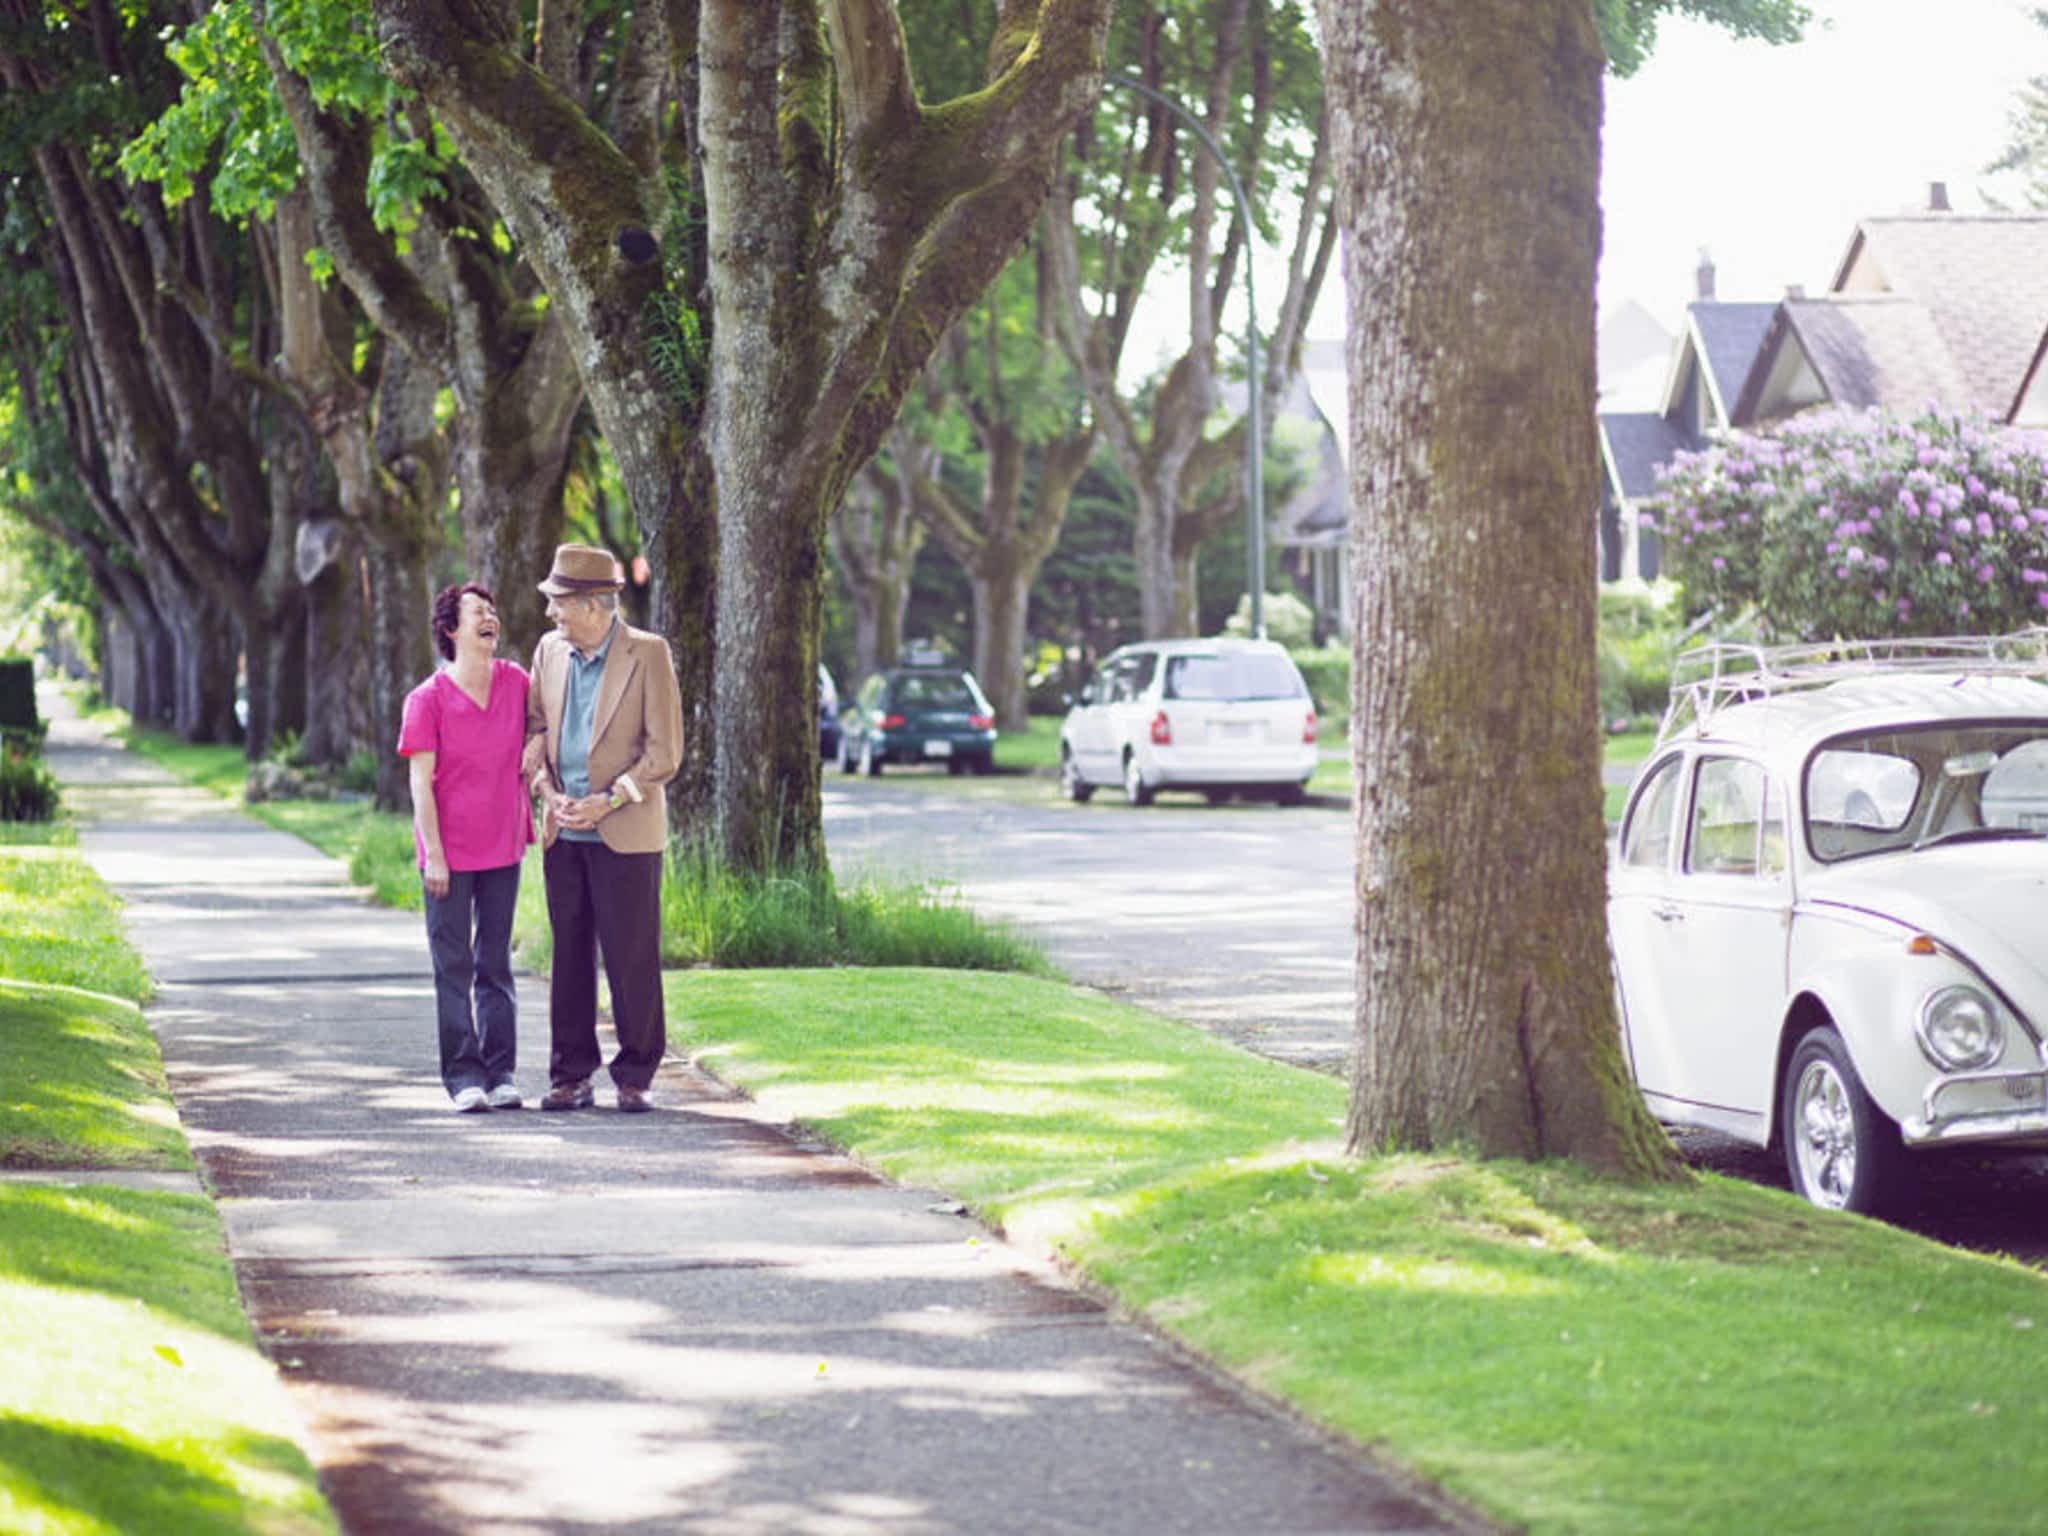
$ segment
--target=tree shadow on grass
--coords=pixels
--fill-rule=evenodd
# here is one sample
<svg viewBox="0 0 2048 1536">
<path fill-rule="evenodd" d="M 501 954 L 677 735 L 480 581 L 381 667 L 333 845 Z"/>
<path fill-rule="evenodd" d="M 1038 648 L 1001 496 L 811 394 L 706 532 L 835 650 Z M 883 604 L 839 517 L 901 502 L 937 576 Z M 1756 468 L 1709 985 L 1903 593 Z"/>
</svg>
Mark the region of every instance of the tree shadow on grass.
<svg viewBox="0 0 2048 1536">
<path fill-rule="evenodd" d="M 90 1186 L 66 1188 L 0 1185 L 0 1279 L 131 1299 L 232 1341 L 246 1342 L 250 1336 L 224 1256 L 220 1224 L 210 1204 L 202 1198 Z"/>
<path fill-rule="evenodd" d="M 196 1464 L 185 1457 L 138 1442 L 117 1430 L 0 1415 L 0 1499 L 33 1524 L 45 1520 L 57 1529 L 89 1529 L 128 1532 L 176 1532 L 183 1536 L 236 1536 L 254 1531 L 276 1536 L 330 1531 L 299 1451 L 288 1441 L 270 1436 L 234 1436 L 221 1450 L 228 1462 L 248 1468 L 253 1482 L 304 1490 L 295 1502 L 254 1501 L 221 1469 Z"/>
</svg>

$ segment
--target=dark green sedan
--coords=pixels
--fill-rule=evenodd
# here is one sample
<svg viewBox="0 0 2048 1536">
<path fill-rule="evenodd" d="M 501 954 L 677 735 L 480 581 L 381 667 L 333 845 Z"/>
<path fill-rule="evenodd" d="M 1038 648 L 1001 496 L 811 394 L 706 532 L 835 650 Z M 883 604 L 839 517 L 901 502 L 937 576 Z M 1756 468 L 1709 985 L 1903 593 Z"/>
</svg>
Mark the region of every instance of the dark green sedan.
<svg viewBox="0 0 2048 1536">
<path fill-rule="evenodd" d="M 906 666 L 871 674 L 850 703 L 841 704 L 838 758 L 843 772 L 879 775 L 887 763 L 945 765 L 951 773 L 990 772 L 997 733 L 993 710 L 970 672 L 948 667 Z"/>
</svg>

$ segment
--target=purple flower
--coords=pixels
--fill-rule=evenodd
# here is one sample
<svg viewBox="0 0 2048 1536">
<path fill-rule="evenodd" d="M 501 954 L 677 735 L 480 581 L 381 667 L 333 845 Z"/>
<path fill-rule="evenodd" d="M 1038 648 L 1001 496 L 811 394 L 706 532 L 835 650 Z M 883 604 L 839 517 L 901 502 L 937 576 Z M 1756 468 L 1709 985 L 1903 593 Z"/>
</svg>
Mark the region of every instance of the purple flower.
<svg viewBox="0 0 2048 1536">
<path fill-rule="evenodd" d="M 2039 585 L 2048 581 L 2048 574 L 2033 568 L 2023 568 L 2021 573 L 2023 581 L 2028 584 Z"/>
<path fill-rule="evenodd" d="M 1833 555 L 1839 552 L 1841 548 L 1839 541 L 1829 541 L 1825 549 L 1825 553 L 1829 555 Z"/>
<path fill-rule="evenodd" d="M 1991 564 L 1985 563 L 1978 566 L 1975 573 L 1977 579 L 1983 584 L 1989 584 L 1993 581 L 1995 573 Z"/>
<path fill-rule="evenodd" d="M 1989 536 L 1995 531 L 1995 523 L 1988 513 L 1980 513 L 1975 516 L 1975 528 L 1980 535 Z"/>
<path fill-rule="evenodd" d="M 1851 565 L 1864 563 L 1867 557 L 1865 551 L 1859 547 L 1852 546 L 1848 550 L 1845 558 Z"/>
<path fill-rule="evenodd" d="M 1940 566 L 1951 566 L 1953 562 L 1952 556 L 1946 551 L 1939 551 L 1934 556 L 1934 563 Z"/>
<path fill-rule="evenodd" d="M 1711 562 L 1712 568 L 1717 571 L 1725 570 L 1726 566 L 1726 562 L 1725 558 L 1718 556 L 1714 556 Z"/>
<path fill-rule="evenodd" d="M 1972 531 L 1972 524 L 1970 520 L 1959 516 L 1953 522 L 1951 526 L 1955 532 L 1967 534 Z"/>
<path fill-rule="evenodd" d="M 2048 590 L 2037 592 L 2036 597 L 2037 604 L 2044 609 L 2048 609 Z"/>
</svg>

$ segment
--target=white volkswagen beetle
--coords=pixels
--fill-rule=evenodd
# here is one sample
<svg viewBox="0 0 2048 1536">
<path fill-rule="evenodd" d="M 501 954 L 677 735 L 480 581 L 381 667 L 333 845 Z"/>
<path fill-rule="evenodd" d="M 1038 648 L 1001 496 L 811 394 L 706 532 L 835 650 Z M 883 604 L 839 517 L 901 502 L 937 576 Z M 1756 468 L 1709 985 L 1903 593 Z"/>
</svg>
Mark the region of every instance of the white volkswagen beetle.
<svg viewBox="0 0 2048 1536">
<path fill-rule="evenodd" d="M 2046 631 L 1999 638 L 1771 648 L 1711 646 L 1681 657 L 1664 731 L 1630 792 L 1610 871 L 1610 934 L 1630 1068 L 1657 1118 L 1782 1148 L 1792 1187 L 1819 1206 L 1882 1211 L 1908 1183 L 1915 1150 L 1962 1143 L 2048 1146 L 2048 639 Z"/>
</svg>

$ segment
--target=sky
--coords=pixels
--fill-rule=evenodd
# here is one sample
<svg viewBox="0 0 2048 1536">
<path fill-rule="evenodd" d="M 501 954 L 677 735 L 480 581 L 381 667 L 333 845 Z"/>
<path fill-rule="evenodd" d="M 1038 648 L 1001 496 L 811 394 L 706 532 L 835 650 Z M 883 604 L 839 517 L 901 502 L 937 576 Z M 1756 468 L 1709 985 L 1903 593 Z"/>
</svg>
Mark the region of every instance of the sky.
<svg viewBox="0 0 2048 1536">
<path fill-rule="evenodd" d="M 1779 47 L 1736 40 L 1699 22 L 1665 19 L 1654 52 L 1635 77 L 1607 82 L 1602 189 L 1605 229 L 1598 299 L 1601 312 L 1632 298 L 1671 328 L 1692 296 L 1700 248 L 1710 251 L 1723 300 L 1772 300 L 1792 284 L 1823 292 L 1862 218 L 1924 209 L 1930 181 L 1944 181 L 1957 212 L 1985 212 L 1987 194 L 2018 205 L 2013 179 L 1984 172 L 2009 141 L 2009 113 L 2029 77 L 2048 74 L 2048 32 L 2019 0 L 1808 0 L 1816 19 L 1803 43 Z"/>
</svg>

